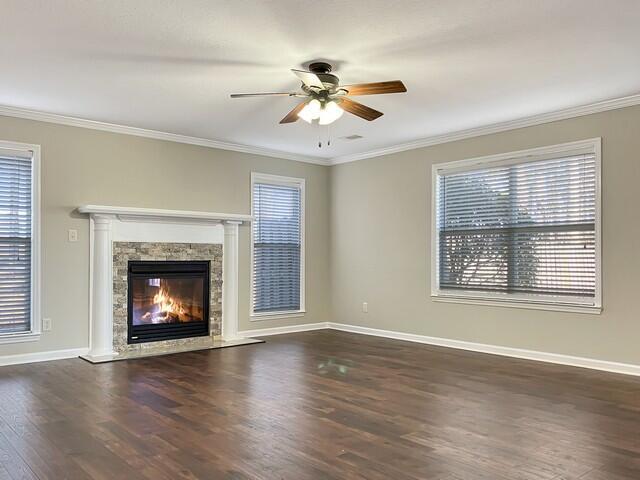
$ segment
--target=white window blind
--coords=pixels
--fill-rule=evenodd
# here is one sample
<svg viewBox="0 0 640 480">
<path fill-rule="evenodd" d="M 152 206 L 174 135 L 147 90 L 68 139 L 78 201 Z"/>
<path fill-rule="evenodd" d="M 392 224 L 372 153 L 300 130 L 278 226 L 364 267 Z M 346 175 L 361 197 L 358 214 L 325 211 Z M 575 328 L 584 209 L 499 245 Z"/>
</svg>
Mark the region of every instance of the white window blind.
<svg viewBox="0 0 640 480">
<path fill-rule="evenodd" d="M 484 296 L 594 305 L 598 286 L 596 225 L 597 203 L 597 160 L 595 152 L 547 154 L 541 159 L 531 158 L 441 171 L 437 177 L 436 188 L 437 215 L 438 287 L 440 291 L 456 294 Z"/>
<path fill-rule="evenodd" d="M 300 184 L 270 183 L 259 179 L 253 181 L 253 287 L 253 314 L 297 311 L 301 310 L 301 265 L 302 237 L 301 224 L 303 203 L 302 198 L 303 191 Z"/>
<path fill-rule="evenodd" d="M 27 332 L 31 329 L 31 298 L 32 216 L 32 159 L 4 153 L 0 150 L 0 334 Z"/>
</svg>

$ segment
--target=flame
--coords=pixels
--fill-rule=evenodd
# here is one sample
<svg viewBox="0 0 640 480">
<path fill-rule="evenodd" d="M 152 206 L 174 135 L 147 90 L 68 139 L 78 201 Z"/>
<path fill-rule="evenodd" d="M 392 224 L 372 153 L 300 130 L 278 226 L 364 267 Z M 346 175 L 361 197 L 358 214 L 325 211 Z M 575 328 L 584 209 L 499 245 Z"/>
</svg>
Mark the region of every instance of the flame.
<svg viewBox="0 0 640 480">
<path fill-rule="evenodd" d="M 175 300 L 170 296 L 167 290 L 163 287 L 161 287 L 158 293 L 154 295 L 153 303 L 156 304 L 160 312 L 164 313 L 163 317 L 167 317 L 167 314 L 172 313 L 178 315 L 185 315 L 186 311 L 182 303 Z"/>
</svg>

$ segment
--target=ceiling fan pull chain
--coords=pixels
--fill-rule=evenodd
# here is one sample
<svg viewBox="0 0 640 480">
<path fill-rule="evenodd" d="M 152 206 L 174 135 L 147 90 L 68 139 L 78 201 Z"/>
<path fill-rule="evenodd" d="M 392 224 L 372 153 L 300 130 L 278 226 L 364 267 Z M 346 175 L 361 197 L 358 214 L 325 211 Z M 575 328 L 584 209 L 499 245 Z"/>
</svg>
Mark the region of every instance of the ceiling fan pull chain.
<svg viewBox="0 0 640 480">
<path fill-rule="evenodd" d="M 330 125 L 327 125 L 327 146 L 330 146 L 331 144 L 331 140 Z"/>
</svg>

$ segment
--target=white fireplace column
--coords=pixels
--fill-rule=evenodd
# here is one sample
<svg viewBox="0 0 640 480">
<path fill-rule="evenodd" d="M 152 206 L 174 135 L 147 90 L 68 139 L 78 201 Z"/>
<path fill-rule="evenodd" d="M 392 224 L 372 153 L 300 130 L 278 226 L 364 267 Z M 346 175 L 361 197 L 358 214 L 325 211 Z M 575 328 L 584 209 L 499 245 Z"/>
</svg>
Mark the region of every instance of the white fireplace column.
<svg viewBox="0 0 640 480">
<path fill-rule="evenodd" d="M 223 265 L 222 310 L 222 339 L 226 341 L 238 340 L 238 304 L 239 300 L 238 291 L 238 242 L 239 226 L 243 222 L 230 220 L 224 222 Z"/>
<path fill-rule="evenodd" d="M 90 333 L 90 347 L 87 356 L 93 358 L 117 355 L 113 350 L 112 289 L 112 216 L 106 215 L 91 215 L 92 228 L 91 233 L 93 240 L 91 247 L 91 275 L 92 287 Z"/>
</svg>

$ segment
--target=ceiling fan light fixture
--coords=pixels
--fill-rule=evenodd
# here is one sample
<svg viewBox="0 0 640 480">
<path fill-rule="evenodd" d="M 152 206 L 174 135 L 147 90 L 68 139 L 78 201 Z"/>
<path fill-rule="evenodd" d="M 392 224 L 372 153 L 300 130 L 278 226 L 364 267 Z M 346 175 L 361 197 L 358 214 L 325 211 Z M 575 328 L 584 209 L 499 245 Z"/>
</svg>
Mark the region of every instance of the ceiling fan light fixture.
<svg viewBox="0 0 640 480">
<path fill-rule="evenodd" d="M 298 117 L 309 123 L 316 119 L 320 118 L 322 109 L 320 101 L 316 99 L 313 99 L 305 105 L 303 109 L 298 113 Z"/>
<path fill-rule="evenodd" d="M 369 83 L 354 84 L 341 86 L 339 78 L 331 72 L 333 67 L 325 62 L 314 62 L 309 65 L 309 71 L 291 69 L 302 83 L 299 90 L 294 92 L 278 92 L 231 94 L 231 98 L 274 96 L 296 97 L 305 99 L 293 107 L 280 121 L 279 124 L 289 124 L 301 119 L 310 124 L 328 125 L 339 119 L 346 112 L 368 121 L 373 121 L 384 114 L 352 99 L 353 96 L 398 93 L 403 93 L 408 91 L 402 81 L 397 80 Z"/>
<path fill-rule="evenodd" d="M 343 115 L 344 111 L 335 101 L 329 101 L 321 111 L 319 117 L 319 125 L 328 125 L 339 119 Z"/>
</svg>

